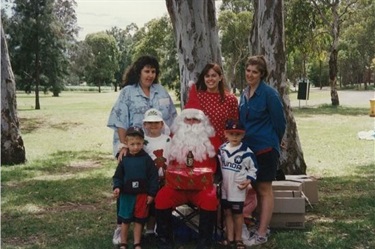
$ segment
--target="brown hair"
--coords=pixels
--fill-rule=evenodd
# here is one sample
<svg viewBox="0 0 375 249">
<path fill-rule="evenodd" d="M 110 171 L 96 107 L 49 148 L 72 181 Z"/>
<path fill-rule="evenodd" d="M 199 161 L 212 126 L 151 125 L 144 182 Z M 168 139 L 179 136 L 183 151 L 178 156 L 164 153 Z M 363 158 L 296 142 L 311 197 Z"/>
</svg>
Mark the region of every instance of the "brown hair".
<svg viewBox="0 0 375 249">
<path fill-rule="evenodd" d="M 222 78 L 219 82 L 218 87 L 219 93 L 221 97 L 221 101 L 224 102 L 225 98 L 225 92 L 224 88 L 225 84 L 225 79 L 223 73 L 223 71 L 220 65 L 216 63 L 208 63 L 203 69 L 199 75 L 196 83 L 196 87 L 198 91 L 206 91 L 207 89 L 207 87 L 204 81 L 204 78 L 210 69 L 212 69 L 221 76 L 222 76 Z"/>
<path fill-rule="evenodd" d="M 145 55 L 140 57 L 131 65 L 131 66 L 127 68 L 123 76 L 123 81 L 121 87 L 121 88 L 125 86 L 130 85 L 138 84 L 139 82 L 140 77 L 142 69 L 146 66 L 149 66 L 156 69 L 156 76 L 154 80 L 153 84 L 157 84 L 158 82 L 158 78 L 160 71 L 158 60 L 154 57 L 149 55 Z"/>
<path fill-rule="evenodd" d="M 255 65 L 261 74 L 261 80 L 265 80 L 268 76 L 267 62 L 266 61 L 265 57 L 262 55 L 256 55 L 254 56 L 250 56 L 247 61 L 245 67 L 246 68 L 250 65 Z"/>
</svg>

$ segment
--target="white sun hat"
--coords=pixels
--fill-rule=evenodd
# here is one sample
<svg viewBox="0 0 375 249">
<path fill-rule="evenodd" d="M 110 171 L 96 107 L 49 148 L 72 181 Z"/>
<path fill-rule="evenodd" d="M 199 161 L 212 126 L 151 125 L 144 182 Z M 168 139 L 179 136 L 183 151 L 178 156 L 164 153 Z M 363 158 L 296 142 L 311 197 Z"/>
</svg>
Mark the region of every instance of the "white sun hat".
<svg viewBox="0 0 375 249">
<path fill-rule="evenodd" d="M 154 108 L 150 108 L 152 109 L 147 110 L 144 116 L 143 122 L 159 122 L 163 121 L 162 113 L 158 110 Z"/>
<path fill-rule="evenodd" d="M 162 116 L 162 113 L 158 110 L 154 108 L 150 108 L 152 109 L 147 110 L 144 115 L 143 123 L 148 122 L 163 122 L 163 128 L 162 133 L 166 135 L 170 135 L 170 129 L 166 123 L 165 124 L 164 120 Z"/>
</svg>

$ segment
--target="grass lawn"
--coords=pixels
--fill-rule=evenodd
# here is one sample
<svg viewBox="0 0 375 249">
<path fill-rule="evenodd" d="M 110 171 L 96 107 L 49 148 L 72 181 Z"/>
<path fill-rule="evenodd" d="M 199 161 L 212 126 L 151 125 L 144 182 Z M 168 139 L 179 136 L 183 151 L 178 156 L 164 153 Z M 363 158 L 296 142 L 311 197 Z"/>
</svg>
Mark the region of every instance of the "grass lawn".
<svg viewBox="0 0 375 249">
<path fill-rule="evenodd" d="M 28 248 L 44 248 L 99 249 L 114 248 L 111 241 L 115 223 L 115 203 L 112 197 L 111 180 L 116 164 L 111 154 L 112 131 L 106 125 L 110 109 L 117 97 L 117 93 L 63 92 L 60 97 L 40 96 L 41 110 L 34 110 L 34 96 L 21 93 L 17 94 L 18 114 L 28 162 L 24 165 L 1 167 L 1 249 Z M 375 248 L 375 174 L 374 141 L 360 140 L 356 137 L 358 132 L 374 129 L 374 119 L 369 117 L 369 105 L 351 107 L 347 106 L 333 108 L 327 104 L 293 109 L 307 167 L 307 173 L 318 178 L 319 194 L 319 203 L 312 207 L 307 207 L 306 218 L 306 228 L 302 230 L 273 230 L 269 243 L 254 248 L 277 248 L 286 249 L 313 248 L 356 249 Z M 323 97 L 321 92 L 311 92 L 310 99 Z M 190 242 L 179 246 L 186 249 L 195 248 L 194 243 Z M 150 244 L 145 244 L 143 248 L 157 248 Z"/>
</svg>

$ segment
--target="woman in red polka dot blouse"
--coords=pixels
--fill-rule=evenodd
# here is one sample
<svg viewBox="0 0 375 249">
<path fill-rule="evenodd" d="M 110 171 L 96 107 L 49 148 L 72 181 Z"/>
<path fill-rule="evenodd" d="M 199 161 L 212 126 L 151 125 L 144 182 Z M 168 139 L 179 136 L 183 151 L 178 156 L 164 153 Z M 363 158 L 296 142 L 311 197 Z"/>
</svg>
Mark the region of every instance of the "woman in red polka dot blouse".
<svg viewBox="0 0 375 249">
<path fill-rule="evenodd" d="M 192 96 L 191 92 L 196 91 L 202 110 L 208 117 L 216 132 L 216 136 L 220 138 L 223 143 L 227 140 L 224 135 L 225 122 L 229 119 L 238 119 L 239 116 L 238 111 L 238 101 L 235 95 L 224 89 L 225 81 L 221 66 L 215 63 L 208 63 L 201 72 L 196 83 L 191 86 L 189 96 Z"/>
</svg>

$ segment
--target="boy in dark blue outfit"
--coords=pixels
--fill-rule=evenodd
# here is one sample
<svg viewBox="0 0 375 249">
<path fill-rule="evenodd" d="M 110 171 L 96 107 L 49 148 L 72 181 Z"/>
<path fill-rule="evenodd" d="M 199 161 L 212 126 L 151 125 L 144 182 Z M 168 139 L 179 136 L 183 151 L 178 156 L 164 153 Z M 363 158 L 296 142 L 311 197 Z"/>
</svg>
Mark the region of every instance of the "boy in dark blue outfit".
<svg viewBox="0 0 375 249">
<path fill-rule="evenodd" d="M 144 131 L 139 127 L 129 127 L 126 132 L 126 144 L 128 148 L 128 152 L 117 166 L 113 179 L 113 194 L 115 198 L 119 198 L 119 204 L 118 215 L 122 222 L 121 227 L 121 240 L 120 249 L 127 249 L 127 240 L 130 223 L 134 222 L 134 249 L 141 249 L 141 238 L 143 226 L 147 220 L 149 208 L 149 204 L 151 204 L 158 190 L 158 173 L 154 163 L 150 156 L 143 150 L 144 138 Z"/>
</svg>

